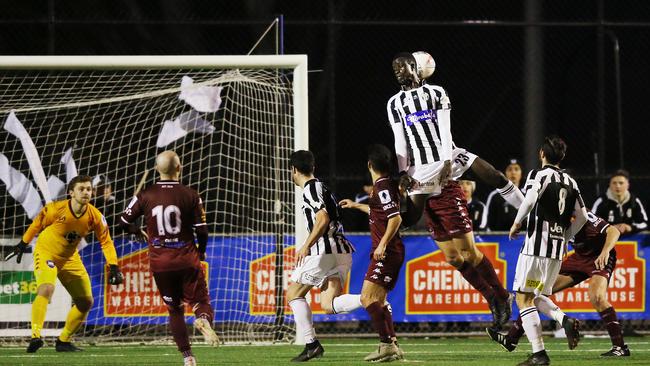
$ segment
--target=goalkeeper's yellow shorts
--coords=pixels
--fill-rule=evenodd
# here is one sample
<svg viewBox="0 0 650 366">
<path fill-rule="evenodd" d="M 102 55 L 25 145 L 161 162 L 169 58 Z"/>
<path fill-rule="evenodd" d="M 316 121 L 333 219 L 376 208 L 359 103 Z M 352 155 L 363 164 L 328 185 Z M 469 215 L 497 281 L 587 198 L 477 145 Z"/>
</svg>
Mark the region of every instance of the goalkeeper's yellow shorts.
<svg viewBox="0 0 650 366">
<path fill-rule="evenodd" d="M 50 284 L 55 285 L 57 276 L 73 299 L 83 297 L 92 298 L 91 284 L 89 276 L 77 251 L 72 257 L 67 258 L 61 257 L 42 250 L 34 250 L 34 273 L 38 287 L 43 284 Z"/>
</svg>

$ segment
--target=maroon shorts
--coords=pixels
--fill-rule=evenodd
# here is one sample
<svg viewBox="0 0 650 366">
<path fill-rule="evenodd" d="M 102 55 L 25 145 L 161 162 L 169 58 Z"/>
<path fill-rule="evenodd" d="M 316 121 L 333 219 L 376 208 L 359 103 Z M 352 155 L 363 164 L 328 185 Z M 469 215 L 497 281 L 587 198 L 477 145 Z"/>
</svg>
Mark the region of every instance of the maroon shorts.
<svg viewBox="0 0 650 366">
<path fill-rule="evenodd" d="M 609 280 L 616 264 L 616 253 L 613 249 L 604 268 L 600 270 L 596 269 L 595 264 L 596 256 L 585 256 L 575 253 L 564 260 L 561 266 L 560 274 L 572 277 L 576 284 L 581 282 L 595 275 L 599 275 Z"/>
<path fill-rule="evenodd" d="M 467 203 L 460 185 L 455 181 L 450 181 L 443 189 L 440 195 L 434 196 L 427 199 L 425 206 L 425 212 L 428 229 L 433 239 L 441 241 L 447 241 L 456 235 L 472 232 L 472 222 L 467 207 Z"/>
<path fill-rule="evenodd" d="M 384 287 L 388 291 L 392 290 L 396 285 L 400 270 L 404 261 L 404 255 L 403 244 L 400 250 L 387 251 L 386 256 L 383 260 L 377 261 L 372 258 L 375 248 L 371 249 L 370 257 L 371 257 L 367 272 L 365 276 L 365 280 L 375 283 Z"/>
<path fill-rule="evenodd" d="M 169 306 L 180 306 L 183 301 L 190 305 L 210 303 L 210 301 L 204 273 L 201 268 L 185 268 L 185 269 L 163 272 L 154 272 L 153 275 L 160 293 L 164 302 Z"/>
</svg>

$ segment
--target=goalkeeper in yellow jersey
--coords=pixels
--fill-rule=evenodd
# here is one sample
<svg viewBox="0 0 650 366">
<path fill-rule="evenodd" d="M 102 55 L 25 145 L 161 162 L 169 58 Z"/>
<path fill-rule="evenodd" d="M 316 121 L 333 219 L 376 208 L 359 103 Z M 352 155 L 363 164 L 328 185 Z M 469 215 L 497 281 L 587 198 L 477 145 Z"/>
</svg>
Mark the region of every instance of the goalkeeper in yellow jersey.
<svg viewBox="0 0 650 366">
<path fill-rule="evenodd" d="M 32 306 L 31 325 L 32 337 L 26 352 L 33 353 L 43 346 L 44 342 L 41 338 L 41 331 L 45 319 L 47 307 L 55 288 L 55 283 L 57 276 L 72 298 L 74 305 L 68 314 L 63 331 L 56 341 L 55 348 L 57 352 L 73 352 L 82 350 L 70 342 L 71 337 L 80 327 L 93 305 L 90 278 L 81 260 L 77 247 L 80 241 L 92 230 L 101 244 L 103 253 L 110 268 L 109 283 L 115 285 L 123 282 L 123 276 L 117 265 L 117 256 L 113 242 L 110 236 L 106 221 L 100 211 L 89 203 L 92 195 L 91 176 L 76 176 L 68 185 L 69 200 L 58 201 L 47 204 L 36 217 L 23 236 L 21 241 L 5 259 L 6 261 L 16 255 L 19 264 L 30 242 L 38 235 L 33 257 L 34 261 L 34 273 L 37 283 L 37 294 Z"/>
</svg>

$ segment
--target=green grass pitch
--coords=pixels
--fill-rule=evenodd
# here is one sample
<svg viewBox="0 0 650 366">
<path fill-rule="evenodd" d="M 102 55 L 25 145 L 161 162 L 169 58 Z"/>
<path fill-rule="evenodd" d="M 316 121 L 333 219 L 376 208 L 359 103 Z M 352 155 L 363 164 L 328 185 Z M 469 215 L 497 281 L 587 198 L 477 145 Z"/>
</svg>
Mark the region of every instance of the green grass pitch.
<svg viewBox="0 0 650 366">
<path fill-rule="evenodd" d="M 55 352 L 50 343 L 36 354 L 26 354 L 24 348 L 4 347 L 0 348 L 0 365 L 61 365 L 65 366 L 88 365 L 96 366 L 103 365 L 142 365 L 182 365 L 182 358 L 174 346 L 84 346 L 85 351 L 72 354 L 63 354 Z M 511 353 L 506 352 L 497 345 L 486 338 L 454 339 L 435 338 L 431 339 L 412 338 L 399 341 L 406 354 L 405 360 L 392 363 L 394 364 L 435 365 L 473 365 L 481 366 L 498 365 L 515 365 L 525 359 L 530 351 L 530 345 L 523 340 L 518 349 Z M 545 338 L 552 365 L 578 365 L 582 366 L 595 365 L 650 365 L 650 342 L 645 338 L 632 338 L 627 340 L 633 356 L 623 359 L 604 359 L 598 356 L 610 348 L 609 339 L 584 338 L 576 350 L 569 351 L 564 340 Z M 254 345 L 222 346 L 216 349 L 196 344 L 193 349 L 199 365 L 275 365 L 290 364 L 289 359 L 301 351 L 301 346 L 285 345 L 253 346 Z M 370 339 L 339 339 L 322 339 L 325 350 L 325 357 L 308 362 L 314 365 L 366 365 L 362 358 L 374 349 L 377 343 Z"/>
</svg>

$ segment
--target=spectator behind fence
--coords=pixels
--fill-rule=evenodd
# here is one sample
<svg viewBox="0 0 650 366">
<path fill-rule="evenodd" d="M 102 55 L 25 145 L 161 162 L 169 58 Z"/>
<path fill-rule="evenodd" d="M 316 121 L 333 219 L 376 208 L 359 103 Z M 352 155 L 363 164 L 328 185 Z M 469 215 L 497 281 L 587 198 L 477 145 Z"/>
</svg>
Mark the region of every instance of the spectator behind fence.
<svg viewBox="0 0 650 366">
<path fill-rule="evenodd" d="M 648 225 L 648 218 L 641 200 L 635 195 L 629 191 L 629 172 L 621 169 L 613 173 L 610 179 L 607 192 L 596 200 L 593 205 L 592 210 L 597 216 L 604 218 L 611 224 L 617 228 L 623 234 L 628 234 L 647 229 Z"/>
<path fill-rule="evenodd" d="M 483 229 L 488 229 L 494 231 L 508 231 L 510 228 L 517 214 L 517 209 L 504 200 L 497 190 L 493 190 L 488 196 L 486 203 L 486 207 L 485 218 L 487 225 L 484 225 Z M 518 160 L 513 158 L 509 160 L 504 172 L 507 179 L 513 183 L 515 187 L 520 187 L 522 175 L 522 168 Z"/>
<path fill-rule="evenodd" d="M 476 182 L 469 180 L 460 180 L 459 183 L 465 195 L 467 202 L 468 209 L 471 220 L 473 225 L 474 231 L 482 231 L 486 229 L 487 220 L 485 220 L 486 214 L 485 216 L 486 207 L 484 203 L 477 199 L 472 198 L 476 188 Z"/>
</svg>

